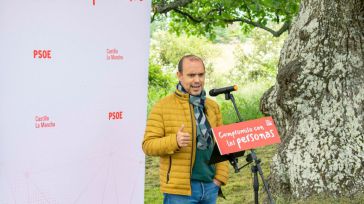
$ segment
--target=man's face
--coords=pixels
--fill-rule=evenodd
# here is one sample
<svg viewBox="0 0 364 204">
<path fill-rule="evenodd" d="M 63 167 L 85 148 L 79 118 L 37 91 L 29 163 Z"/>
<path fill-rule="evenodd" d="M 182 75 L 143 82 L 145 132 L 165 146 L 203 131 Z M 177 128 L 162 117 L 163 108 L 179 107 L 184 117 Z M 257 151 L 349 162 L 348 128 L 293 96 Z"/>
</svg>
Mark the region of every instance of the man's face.
<svg viewBox="0 0 364 204">
<path fill-rule="evenodd" d="M 183 64 L 183 71 L 181 72 L 177 72 L 177 75 L 179 80 L 184 88 L 189 94 L 194 95 L 199 95 L 202 91 L 204 87 L 205 75 L 205 70 L 202 62 L 197 60 L 191 60 L 187 58 L 188 59 L 184 59 Z"/>
</svg>

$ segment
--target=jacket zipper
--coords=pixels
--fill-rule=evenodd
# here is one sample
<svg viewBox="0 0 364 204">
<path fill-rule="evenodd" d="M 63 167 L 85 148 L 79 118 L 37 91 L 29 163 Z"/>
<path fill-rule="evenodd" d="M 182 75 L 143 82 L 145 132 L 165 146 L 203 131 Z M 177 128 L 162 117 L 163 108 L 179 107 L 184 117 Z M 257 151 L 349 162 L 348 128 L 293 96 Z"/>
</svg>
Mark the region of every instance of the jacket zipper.
<svg viewBox="0 0 364 204">
<path fill-rule="evenodd" d="M 170 155 L 169 158 L 169 165 L 167 175 L 167 184 L 169 182 L 171 167 L 172 163 L 172 159 Z"/>
<path fill-rule="evenodd" d="M 190 179 L 192 176 L 192 167 L 193 169 L 192 162 L 193 158 L 194 144 L 194 130 L 193 115 L 191 110 L 191 106 L 193 105 L 189 105 L 190 111 L 191 122 L 192 130 L 192 144 L 191 149 L 192 147 L 191 151 L 192 149 L 191 153 L 190 168 Z M 190 180 L 190 187 L 191 185 L 191 178 Z"/>
</svg>

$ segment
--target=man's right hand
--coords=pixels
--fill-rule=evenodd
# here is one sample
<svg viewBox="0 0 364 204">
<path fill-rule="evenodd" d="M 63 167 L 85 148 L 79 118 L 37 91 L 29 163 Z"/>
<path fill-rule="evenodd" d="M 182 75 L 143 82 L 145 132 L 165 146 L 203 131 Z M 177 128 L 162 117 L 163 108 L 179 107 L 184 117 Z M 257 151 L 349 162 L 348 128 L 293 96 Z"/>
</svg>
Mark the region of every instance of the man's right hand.
<svg viewBox="0 0 364 204">
<path fill-rule="evenodd" d="M 190 134 L 186 132 L 183 132 L 184 126 L 184 124 L 182 124 L 182 125 L 179 129 L 177 133 L 177 142 L 179 147 L 187 147 L 190 142 Z"/>
</svg>

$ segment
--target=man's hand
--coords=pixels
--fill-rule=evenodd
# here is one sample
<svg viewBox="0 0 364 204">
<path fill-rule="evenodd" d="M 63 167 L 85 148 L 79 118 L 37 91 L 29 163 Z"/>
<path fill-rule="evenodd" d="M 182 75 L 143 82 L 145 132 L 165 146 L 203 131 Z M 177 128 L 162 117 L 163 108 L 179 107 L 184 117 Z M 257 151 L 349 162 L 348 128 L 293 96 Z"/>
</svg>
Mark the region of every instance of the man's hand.
<svg viewBox="0 0 364 204">
<path fill-rule="evenodd" d="M 219 180 L 215 179 L 213 179 L 213 181 L 215 184 L 216 185 L 220 187 L 222 184 Z"/>
<path fill-rule="evenodd" d="M 184 147 L 188 146 L 188 145 L 190 142 L 190 134 L 186 132 L 183 132 L 184 126 L 184 124 L 182 124 L 182 125 L 178 131 L 177 134 L 177 142 L 179 147 Z"/>
</svg>

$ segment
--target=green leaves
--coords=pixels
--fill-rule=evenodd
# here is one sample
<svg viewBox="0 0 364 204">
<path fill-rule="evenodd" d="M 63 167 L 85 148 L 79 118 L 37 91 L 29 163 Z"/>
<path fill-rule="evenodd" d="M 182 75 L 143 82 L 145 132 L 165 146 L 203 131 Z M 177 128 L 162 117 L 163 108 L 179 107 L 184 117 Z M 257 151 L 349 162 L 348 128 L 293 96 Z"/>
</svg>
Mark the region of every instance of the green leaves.
<svg viewBox="0 0 364 204">
<path fill-rule="evenodd" d="M 176 70 L 176 66 L 178 62 L 183 55 L 190 54 L 194 54 L 199 56 L 207 60 L 219 54 L 217 50 L 212 47 L 212 43 L 205 38 L 201 38 L 194 36 L 190 36 L 184 35 L 176 36 L 175 34 L 169 33 L 165 31 L 154 32 L 152 39 L 151 46 L 151 60 L 154 60 L 156 64 L 159 64 L 163 66 L 163 70 L 172 70 L 174 73 Z"/>
<path fill-rule="evenodd" d="M 164 73 L 159 65 L 151 63 L 149 65 L 148 85 L 149 86 L 164 90 L 168 91 L 171 86 L 175 80 L 174 77 L 167 73 Z"/>
<path fill-rule="evenodd" d="M 186 4 L 182 4 L 185 0 L 176 0 L 173 2 L 181 2 L 180 6 L 176 3 L 177 6 L 170 10 L 166 16 L 170 21 L 171 30 L 177 33 L 184 33 L 194 35 L 203 35 L 212 39 L 216 36 L 215 33 L 217 27 L 225 27 L 234 22 L 241 22 L 242 29 L 246 31 L 250 31 L 252 27 L 258 27 L 274 34 L 266 25 L 270 22 L 274 22 L 279 23 L 290 22 L 293 17 L 297 14 L 299 6 L 299 0 L 248 0 L 244 1 L 230 0 L 204 0 L 192 1 Z M 153 7 L 166 4 L 166 1 L 162 0 L 153 0 Z M 157 10 L 153 14 L 159 14 Z"/>
<path fill-rule="evenodd" d="M 249 81 L 253 82 L 256 81 L 267 81 L 274 82 L 277 72 L 277 68 L 280 50 L 283 44 L 284 36 L 277 38 L 272 38 L 272 36 L 265 32 L 257 29 L 253 32 L 252 32 L 246 42 L 240 45 L 235 49 L 234 54 L 236 60 L 237 58 L 237 62 L 235 68 L 231 71 L 236 74 L 232 76 L 239 76 L 234 80 Z"/>
</svg>

